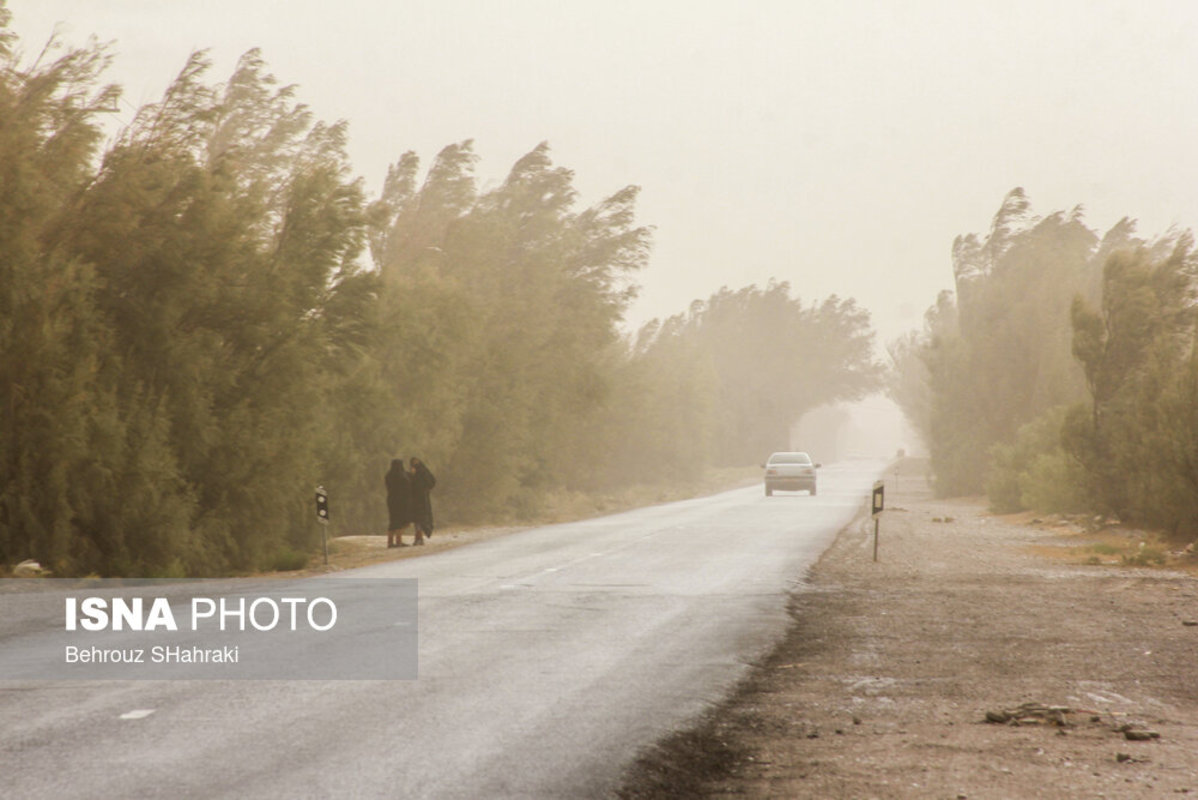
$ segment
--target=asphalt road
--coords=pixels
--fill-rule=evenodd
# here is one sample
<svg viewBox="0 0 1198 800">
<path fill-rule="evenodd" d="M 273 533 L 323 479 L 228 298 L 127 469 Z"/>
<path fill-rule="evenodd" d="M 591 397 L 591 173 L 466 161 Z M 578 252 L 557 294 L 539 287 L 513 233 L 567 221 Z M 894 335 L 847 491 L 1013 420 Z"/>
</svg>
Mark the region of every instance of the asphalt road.
<svg viewBox="0 0 1198 800">
<path fill-rule="evenodd" d="M 639 749 L 684 723 L 723 695 L 781 635 L 787 623 L 786 598 L 838 531 L 865 503 L 882 463 L 856 460 L 822 468 L 818 496 L 782 493 L 767 499 L 759 486 L 572 524 L 543 527 L 421 558 L 398 561 L 355 571 L 363 577 L 416 577 L 419 581 L 419 678 L 405 681 L 31 681 L 0 683 L 0 796 L 15 798 L 583 798 L 608 796 Z M 0 639 L 0 647 L 20 647 L 20 634 Z"/>
</svg>

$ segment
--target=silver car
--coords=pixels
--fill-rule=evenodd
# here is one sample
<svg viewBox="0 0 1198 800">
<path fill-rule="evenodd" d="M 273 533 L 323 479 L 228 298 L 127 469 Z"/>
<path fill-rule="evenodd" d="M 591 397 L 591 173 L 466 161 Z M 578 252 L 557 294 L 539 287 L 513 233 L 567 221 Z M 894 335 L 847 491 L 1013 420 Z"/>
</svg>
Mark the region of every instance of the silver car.
<svg viewBox="0 0 1198 800">
<path fill-rule="evenodd" d="M 817 478 L 816 471 L 821 465 L 813 462 L 806 452 L 778 452 L 771 455 L 763 466 L 765 470 L 764 482 L 765 496 L 772 496 L 774 490 L 808 491 L 810 495 L 817 495 Z"/>
</svg>

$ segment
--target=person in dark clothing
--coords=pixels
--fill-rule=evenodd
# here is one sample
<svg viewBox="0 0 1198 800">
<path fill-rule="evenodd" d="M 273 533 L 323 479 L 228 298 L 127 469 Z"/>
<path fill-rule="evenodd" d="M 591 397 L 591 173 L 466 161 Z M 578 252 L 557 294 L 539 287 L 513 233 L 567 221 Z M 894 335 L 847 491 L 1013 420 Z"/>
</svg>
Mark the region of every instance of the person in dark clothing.
<svg viewBox="0 0 1198 800">
<path fill-rule="evenodd" d="M 411 470 L 412 500 L 412 514 L 415 532 L 415 544 L 422 545 L 426 536 L 431 539 L 433 528 L 433 517 L 430 494 L 436 483 L 435 477 L 427 467 L 420 459 L 414 457 L 410 459 Z"/>
<path fill-rule="evenodd" d="M 385 476 L 385 483 L 387 494 L 387 504 L 389 516 L 387 548 L 405 546 L 402 541 L 403 530 L 413 521 L 413 496 L 411 479 L 405 468 L 403 458 L 396 458 L 391 461 L 390 469 Z"/>
</svg>

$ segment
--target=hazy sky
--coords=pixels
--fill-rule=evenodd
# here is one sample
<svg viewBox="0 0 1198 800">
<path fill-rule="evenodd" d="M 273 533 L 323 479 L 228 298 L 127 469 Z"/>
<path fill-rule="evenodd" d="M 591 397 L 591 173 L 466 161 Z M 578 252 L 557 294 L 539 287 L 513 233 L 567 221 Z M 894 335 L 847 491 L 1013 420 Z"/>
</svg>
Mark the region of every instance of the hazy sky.
<svg viewBox="0 0 1198 800">
<path fill-rule="evenodd" d="M 638 220 L 656 226 L 654 253 L 630 321 L 674 314 L 722 287 L 787 279 L 805 301 L 851 295 L 872 312 L 883 340 L 916 326 L 940 289 L 951 287 L 950 245 L 957 234 L 985 231 L 1005 192 L 1023 185 L 1040 215 L 1083 204 L 1089 226 L 1104 230 L 1124 215 L 1138 219 L 1144 235 L 1198 224 L 1198 2 L 1096 0 L 851 2 L 664 0 L 104 0 L 8 0 L 27 57 L 35 55 L 58 22 L 65 41 L 114 40 L 116 61 L 108 79 L 125 86 L 124 119 L 141 103 L 156 100 L 193 49 L 209 48 L 217 65 L 209 79 L 223 82 L 244 50 L 260 46 L 272 72 L 322 119 L 350 121 L 352 160 L 372 192 L 400 153 L 414 149 L 427 164 L 444 144 L 474 138 L 483 186 L 499 182 L 516 159 L 546 139 L 557 164 L 573 169 L 587 204 L 632 183 L 643 187 Z"/>
</svg>

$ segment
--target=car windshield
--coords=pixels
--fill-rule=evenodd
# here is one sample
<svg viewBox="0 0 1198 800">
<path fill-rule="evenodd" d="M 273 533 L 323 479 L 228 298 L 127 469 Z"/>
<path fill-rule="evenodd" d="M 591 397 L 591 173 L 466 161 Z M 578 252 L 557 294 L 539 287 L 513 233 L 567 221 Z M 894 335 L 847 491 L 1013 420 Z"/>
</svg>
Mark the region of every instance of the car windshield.
<svg viewBox="0 0 1198 800">
<path fill-rule="evenodd" d="M 810 464 L 811 460 L 808 454 L 804 453 L 776 453 L 770 457 L 769 464 Z"/>
</svg>

